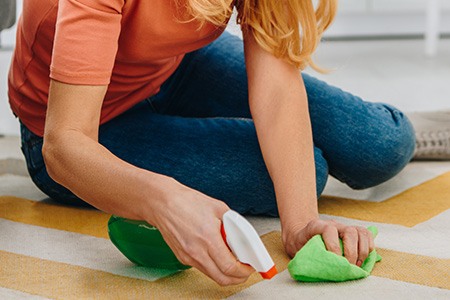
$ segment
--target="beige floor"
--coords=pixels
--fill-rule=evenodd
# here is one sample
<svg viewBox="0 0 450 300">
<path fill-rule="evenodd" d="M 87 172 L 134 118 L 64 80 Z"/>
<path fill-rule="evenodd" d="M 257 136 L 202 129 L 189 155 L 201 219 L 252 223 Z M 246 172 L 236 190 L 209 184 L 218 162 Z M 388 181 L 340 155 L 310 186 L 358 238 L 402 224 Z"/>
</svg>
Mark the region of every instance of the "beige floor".
<svg viewBox="0 0 450 300">
<path fill-rule="evenodd" d="M 316 75 L 320 78 L 343 89 L 360 96 L 365 100 L 386 102 L 394 105 L 405 111 L 416 111 L 450 109 L 450 39 L 442 39 L 440 45 L 439 52 L 436 57 L 430 58 L 424 56 L 421 40 L 356 41 L 352 42 L 323 42 L 319 48 L 316 62 L 322 66 L 334 70 L 326 75 Z"/>
</svg>

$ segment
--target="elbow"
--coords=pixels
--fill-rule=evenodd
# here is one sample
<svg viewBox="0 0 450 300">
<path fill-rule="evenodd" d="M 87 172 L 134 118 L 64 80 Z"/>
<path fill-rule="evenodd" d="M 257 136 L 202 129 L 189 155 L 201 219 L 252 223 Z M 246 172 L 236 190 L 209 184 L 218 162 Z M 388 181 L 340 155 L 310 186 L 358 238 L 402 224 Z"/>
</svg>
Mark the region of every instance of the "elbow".
<svg viewBox="0 0 450 300">
<path fill-rule="evenodd" d="M 60 169 L 61 161 L 62 148 L 57 141 L 57 138 L 53 137 L 50 135 L 46 135 L 44 138 L 43 148 L 42 149 L 42 153 L 47 172 L 50 177 L 56 182 L 60 183 L 61 173 Z"/>
</svg>

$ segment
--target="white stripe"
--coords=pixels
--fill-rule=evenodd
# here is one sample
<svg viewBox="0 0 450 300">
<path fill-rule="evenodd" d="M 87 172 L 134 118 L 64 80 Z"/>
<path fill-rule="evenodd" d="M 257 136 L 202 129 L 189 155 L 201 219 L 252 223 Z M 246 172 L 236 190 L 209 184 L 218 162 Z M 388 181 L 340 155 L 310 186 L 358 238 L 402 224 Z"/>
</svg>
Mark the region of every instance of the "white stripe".
<svg viewBox="0 0 450 300">
<path fill-rule="evenodd" d="M 15 290 L 8 289 L 6 288 L 0 287 L 0 299 L 17 300 L 27 299 L 32 300 L 39 300 L 50 299 L 39 296 L 33 295 Z"/>
<path fill-rule="evenodd" d="M 330 177 L 323 194 L 358 200 L 365 200 L 375 202 L 380 202 L 399 194 L 408 189 L 423 183 L 450 171 L 450 162 L 414 162 L 407 165 L 400 173 L 390 180 L 384 183 L 372 188 L 361 190 L 353 190 L 345 184 L 340 182 L 334 178 Z"/>
<path fill-rule="evenodd" d="M 378 228 L 379 233 L 375 241 L 376 247 L 414 254 L 446 259 L 450 259 L 450 240 L 448 231 L 450 227 L 450 210 L 448 210 L 423 223 L 417 225 L 411 228 L 398 225 L 370 222 L 334 216 L 321 215 L 323 220 L 332 219 L 350 225 L 356 225 L 366 227 L 374 224 Z"/>
<path fill-rule="evenodd" d="M 127 260 L 115 247 L 110 240 L 76 233 L 24 224 L 3 219 L 0 218 L 0 250 L 33 257 L 43 259 L 89 268 L 114 274 L 153 281 L 169 275 L 175 273 L 174 271 L 147 268 L 136 266 Z"/>
<path fill-rule="evenodd" d="M 270 280 L 264 280 L 228 298 L 229 299 L 324 299 L 343 300 L 362 299 L 367 300 L 372 299 L 376 300 L 383 299 L 408 300 L 421 299 L 446 300 L 450 299 L 450 291 L 442 289 L 413 284 L 389 279 L 372 276 L 362 280 L 351 281 L 339 283 L 328 283 L 324 282 L 316 283 L 298 283 L 291 278 L 287 269 Z"/>
<path fill-rule="evenodd" d="M 31 200 L 40 200 L 44 199 L 48 197 L 37 188 L 32 181 L 30 177 L 26 176 L 22 176 L 9 174 L 0 175 L 0 195 L 20 197 L 21 198 L 25 198 Z"/>
<path fill-rule="evenodd" d="M 20 137 L 12 136 L 5 136 L 0 139 L 0 160 L 11 158 L 24 160 L 24 157 L 20 150 L 21 144 L 21 139 Z"/>
</svg>

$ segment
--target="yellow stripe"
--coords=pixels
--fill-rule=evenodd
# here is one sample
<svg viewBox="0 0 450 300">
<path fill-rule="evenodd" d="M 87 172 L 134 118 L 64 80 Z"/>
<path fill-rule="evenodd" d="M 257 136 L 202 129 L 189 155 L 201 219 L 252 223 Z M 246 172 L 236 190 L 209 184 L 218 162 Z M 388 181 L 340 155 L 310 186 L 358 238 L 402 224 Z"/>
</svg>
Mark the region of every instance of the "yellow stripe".
<svg viewBox="0 0 450 300">
<path fill-rule="evenodd" d="M 372 273 L 372 275 L 391 279 L 429 286 L 447 289 L 450 289 L 450 259 L 438 259 L 430 257 L 417 255 L 389 250 L 379 249 L 378 252 L 383 258 L 381 262 L 377 263 Z"/>
<path fill-rule="evenodd" d="M 319 213 L 375 222 L 395 224 L 411 227 L 428 220 L 450 208 L 450 172 L 449 172 L 413 188 L 382 202 L 372 202 L 340 198 L 339 197 L 323 196 L 319 201 Z"/>
<path fill-rule="evenodd" d="M 41 202 L 32 201 L 14 197 L 6 196 L 0 196 L 0 218 L 2 218 L 17 222 L 49 228 L 57 229 L 104 238 L 108 238 L 107 227 L 107 223 L 110 215 L 94 209 L 72 207 Z"/>
<path fill-rule="evenodd" d="M 83 298 L 94 299 L 131 299 L 142 298 L 149 299 L 208 298 L 225 298 L 241 291 L 262 280 L 259 274 L 253 274 L 248 281 L 241 285 L 229 287 L 220 287 L 196 269 L 191 269 L 154 282 L 115 275 L 108 273 L 77 266 L 0 251 L 0 260 L 2 266 L 0 270 L 0 286 L 32 294 L 59 299 L 78 299 Z M 281 247 L 280 234 L 275 231 L 262 237 L 264 243 L 268 249 L 280 272 L 286 269 L 288 258 Z"/>
</svg>

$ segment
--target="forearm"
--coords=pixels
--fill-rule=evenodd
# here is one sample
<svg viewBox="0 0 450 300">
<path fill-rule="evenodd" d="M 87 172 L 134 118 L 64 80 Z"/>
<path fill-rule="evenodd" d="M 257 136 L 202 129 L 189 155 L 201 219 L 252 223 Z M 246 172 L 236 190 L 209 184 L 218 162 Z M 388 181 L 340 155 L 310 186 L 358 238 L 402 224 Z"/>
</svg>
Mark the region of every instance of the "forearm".
<svg viewBox="0 0 450 300">
<path fill-rule="evenodd" d="M 51 177 L 56 181 L 69 189 L 79 197 L 101 210 L 110 213 L 133 219 L 141 219 L 152 220 L 152 207 L 157 208 L 164 199 L 164 189 L 169 185 L 173 185 L 175 181 L 165 176 L 150 172 L 133 166 L 115 156 L 96 141 L 80 132 L 73 130 L 47 135 L 44 144 L 44 155 L 47 168 Z"/>
<path fill-rule="evenodd" d="M 263 156 L 274 185 L 283 233 L 305 226 L 310 220 L 318 218 L 314 156 L 311 125 L 309 116 L 307 98 L 304 84 L 298 69 L 262 49 L 249 32 L 244 31 L 245 56 L 249 90 L 249 103 Z"/>
<path fill-rule="evenodd" d="M 270 109 L 257 105 L 256 98 L 252 110 L 259 141 L 266 164 L 274 185 L 281 222 L 283 229 L 295 227 L 303 227 L 310 221 L 318 217 L 313 146 L 311 125 L 308 111 L 306 93 L 299 75 L 297 80 L 286 85 L 287 89 L 279 89 L 271 93 L 272 97 L 266 101 L 271 103 Z"/>
</svg>

